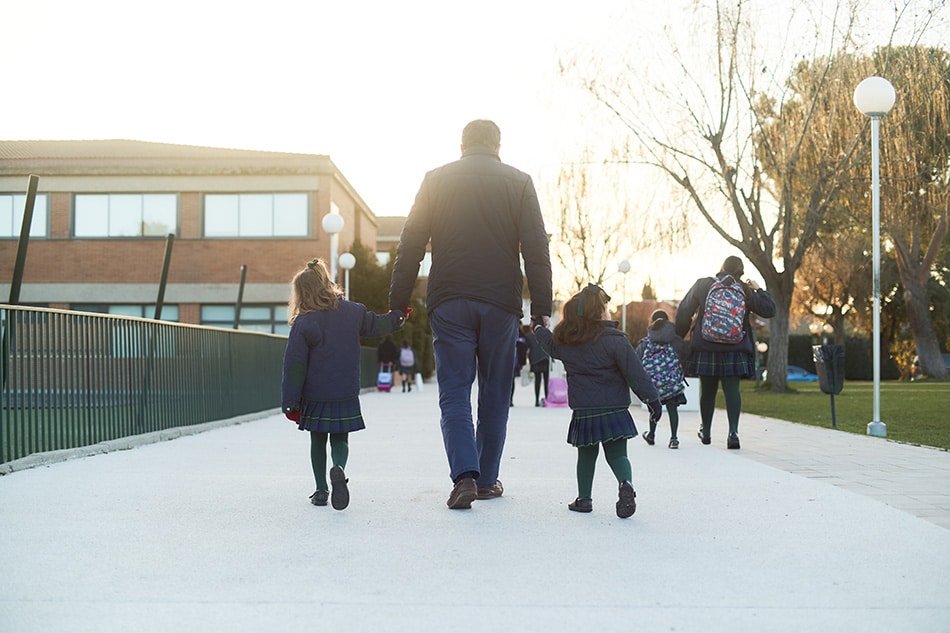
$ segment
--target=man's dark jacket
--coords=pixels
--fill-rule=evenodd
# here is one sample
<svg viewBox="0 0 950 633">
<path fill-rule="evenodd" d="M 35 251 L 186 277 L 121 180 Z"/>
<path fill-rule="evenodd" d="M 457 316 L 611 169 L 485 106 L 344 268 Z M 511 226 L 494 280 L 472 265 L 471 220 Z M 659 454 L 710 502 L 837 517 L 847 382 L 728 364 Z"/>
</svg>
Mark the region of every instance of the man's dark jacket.
<svg viewBox="0 0 950 633">
<path fill-rule="evenodd" d="M 531 315 L 550 316 L 552 304 L 552 281 L 548 242 L 536 192 L 530 176 L 501 162 L 497 154 L 487 147 L 466 148 L 459 160 L 435 169 L 426 174 L 401 234 L 392 276 L 389 305 L 393 309 L 407 308 L 427 245 L 431 238 L 432 263 L 427 288 L 427 311 L 431 311 L 443 302 L 454 299 L 469 299 L 494 305 L 522 317 L 522 295 L 523 283 L 520 256 L 523 256 L 531 302 Z"/>
</svg>

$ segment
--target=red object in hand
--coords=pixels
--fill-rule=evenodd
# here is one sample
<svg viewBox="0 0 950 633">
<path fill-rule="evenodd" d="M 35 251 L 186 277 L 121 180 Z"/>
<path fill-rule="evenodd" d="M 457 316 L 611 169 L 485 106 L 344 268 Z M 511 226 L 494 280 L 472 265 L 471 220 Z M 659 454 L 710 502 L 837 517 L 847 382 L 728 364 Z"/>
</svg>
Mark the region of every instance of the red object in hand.
<svg viewBox="0 0 950 633">
<path fill-rule="evenodd" d="M 408 320 L 411 313 L 413 312 L 413 308 L 409 307 L 408 307 L 402 311 L 404 315 L 405 320 Z"/>
<path fill-rule="evenodd" d="M 301 417 L 301 412 L 298 408 L 285 412 L 285 417 L 291 421 L 299 424 Z"/>
</svg>

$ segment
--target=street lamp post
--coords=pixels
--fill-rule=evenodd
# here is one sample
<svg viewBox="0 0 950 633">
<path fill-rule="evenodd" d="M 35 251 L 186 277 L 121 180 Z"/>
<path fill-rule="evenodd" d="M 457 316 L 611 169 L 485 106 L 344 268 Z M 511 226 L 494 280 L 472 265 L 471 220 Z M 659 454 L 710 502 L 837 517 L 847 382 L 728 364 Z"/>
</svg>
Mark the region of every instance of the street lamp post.
<svg viewBox="0 0 950 633">
<path fill-rule="evenodd" d="M 337 281 L 338 249 L 338 234 L 343 230 L 344 224 L 344 220 L 342 216 L 336 213 L 329 213 L 323 217 L 322 224 L 323 229 L 330 237 L 330 275 L 335 284 Z"/>
<path fill-rule="evenodd" d="M 626 334 L 626 311 L 627 313 L 626 304 L 626 275 L 631 270 L 631 266 L 630 262 L 626 260 L 622 260 L 618 266 L 618 270 L 623 276 L 622 288 L 621 327 L 622 331 Z"/>
<path fill-rule="evenodd" d="M 356 258 L 352 253 L 346 252 L 339 256 L 339 266 L 344 269 L 344 298 L 349 301 L 350 295 L 349 289 L 350 271 L 356 264 Z"/>
<path fill-rule="evenodd" d="M 873 436 L 886 437 L 886 426 L 880 419 L 880 267 L 880 212 L 879 189 L 879 119 L 890 111 L 894 104 L 896 96 L 893 86 L 883 77 L 869 77 L 860 82 L 854 91 L 853 100 L 858 110 L 871 118 L 872 174 L 872 181 L 873 297 L 873 419 L 867 426 L 867 433 Z"/>
</svg>

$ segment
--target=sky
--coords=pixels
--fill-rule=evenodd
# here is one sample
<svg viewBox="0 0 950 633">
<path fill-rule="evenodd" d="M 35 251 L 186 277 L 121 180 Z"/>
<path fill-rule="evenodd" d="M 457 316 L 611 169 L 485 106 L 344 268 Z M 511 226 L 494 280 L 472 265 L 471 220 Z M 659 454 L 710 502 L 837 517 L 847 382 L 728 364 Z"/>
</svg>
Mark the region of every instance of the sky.
<svg viewBox="0 0 950 633">
<path fill-rule="evenodd" d="M 0 102 L 0 139 L 121 139 L 328 155 L 377 216 L 406 215 L 426 171 L 458 157 L 461 127 L 474 118 L 492 118 L 502 129 L 501 159 L 534 176 L 544 205 L 561 163 L 574 159 L 579 148 L 611 137 L 608 117 L 559 73 L 559 62 L 580 48 L 594 46 L 601 54 L 679 25 L 679 0 L 661 3 L 650 0 L 487 0 L 477 3 L 445 1 L 271 0 L 265 3 L 217 0 L 165 0 L 159 4 L 123 0 L 9 0 L 0 4 L 0 70 L 4 94 Z M 649 276 L 665 299 L 681 295 L 698 276 L 681 254 L 656 256 L 651 272 L 637 265 L 627 279 L 626 297 L 634 299 Z M 702 254 L 709 275 L 731 249 L 706 241 Z M 617 24 L 636 24 L 639 30 L 619 29 Z M 761 0 L 760 10 L 777 0 Z"/>
</svg>

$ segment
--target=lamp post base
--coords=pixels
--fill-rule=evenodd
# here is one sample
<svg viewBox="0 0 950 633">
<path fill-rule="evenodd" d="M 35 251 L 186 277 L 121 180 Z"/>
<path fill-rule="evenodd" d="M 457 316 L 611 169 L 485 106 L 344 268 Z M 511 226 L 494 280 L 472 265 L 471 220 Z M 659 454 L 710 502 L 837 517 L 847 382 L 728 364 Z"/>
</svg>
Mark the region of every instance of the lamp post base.
<svg viewBox="0 0 950 633">
<path fill-rule="evenodd" d="M 873 421 L 867 424 L 867 434 L 872 436 L 883 437 L 887 437 L 886 426 L 884 423 L 879 421 Z"/>
</svg>

